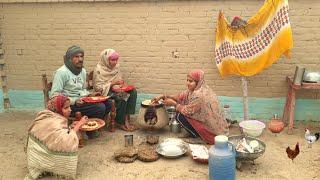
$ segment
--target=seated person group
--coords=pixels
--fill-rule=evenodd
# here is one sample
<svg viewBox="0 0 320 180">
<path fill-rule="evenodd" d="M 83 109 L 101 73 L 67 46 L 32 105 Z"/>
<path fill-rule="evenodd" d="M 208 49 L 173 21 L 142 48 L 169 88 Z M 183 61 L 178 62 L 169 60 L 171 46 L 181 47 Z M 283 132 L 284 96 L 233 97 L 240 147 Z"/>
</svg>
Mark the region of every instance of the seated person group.
<svg viewBox="0 0 320 180">
<path fill-rule="evenodd" d="M 125 131 L 132 131 L 136 129 L 130 120 L 130 115 L 135 113 L 137 97 L 137 93 L 136 89 L 132 89 L 127 92 L 128 97 L 124 98 L 113 90 L 126 85 L 120 70 L 119 59 L 119 53 L 112 49 L 106 49 L 101 52 L 99 61 L 93 71 L 93 92 L 89 92 L 86 88 L 86 81 L 87 73 L 83 66 L 84 60 L 84 50 L 75 45 L 68 48 L 64 57 L 64 65 L 59 68 L 55 73 L 49 101 L 46 109 L 38 113 L 35 119 L 31 124 L 28 131 L 27 158 L 29 172 L 25 179 L 36 179 L 45 172 L 48 172 L 59 175 L 75 177 L 78 158 L 78 151 L 79 143 L 82 137 L 80 127 L 87 122 L 88 118 L 98 118 L 104 120 L 110 115 L 109 129 L 112 133 L 117 127 Z M 157 96 L 152 99 L 154 103 L 161 100 L 165 106 L 175 106 L 177 113 L 177 120 L 191 137 L 198 137 L 208 144 L 214 144 L 214 136 L 222 134 L 228 134 L 228 125 L 224 117 L 223 111 L 215 94 L 210 87 L 206 85 L 204 78 L 204 71 L 199 70 L 191 70 L 187 75 L 186 90 L 175 95 L 163 95 Z M 82 98 L 90 96 L 109 96 L 107 100 L 97 103 L 85 103 Z M 74 117 L 78 111 L 82 114 L 82 118 L 69 126 L 68 121 L 69 116 Z M 85 134 L 90 138 L 98 137 L 98 131 L 93 131 Z M 48 164 L 54 164 L 49 167 Z"/>
</svg>

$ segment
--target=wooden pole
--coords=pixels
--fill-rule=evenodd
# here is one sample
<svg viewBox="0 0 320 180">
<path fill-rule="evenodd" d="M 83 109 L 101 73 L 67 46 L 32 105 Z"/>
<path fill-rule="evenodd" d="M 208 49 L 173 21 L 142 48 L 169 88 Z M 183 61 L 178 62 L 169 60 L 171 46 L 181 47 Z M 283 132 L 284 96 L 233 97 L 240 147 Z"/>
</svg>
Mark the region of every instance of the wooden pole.
<svg viewBox="0 0 320 180">
<path fill-rule="evenodd" d="M 247 81 L 246 77 L 242 76 L 241 78 L 242 82 L 243 98 L 243 106 L 244 116 L 244 120 L 249 120 L 248 105 L 248 96 Z"/>
<path fill-rule="evenodd" d="M 7 77 L 4 70 L 5 63 L 4 58 L 4 50 L 2 49 L 2 45 L 1 32 L 0 35 L 0 73 L 1 87 L 3 92 L 3 96 L 4 108 L 7 109 L 11 107 L 10 101 L 8 93 L 7 82 Z"/>
</svg>

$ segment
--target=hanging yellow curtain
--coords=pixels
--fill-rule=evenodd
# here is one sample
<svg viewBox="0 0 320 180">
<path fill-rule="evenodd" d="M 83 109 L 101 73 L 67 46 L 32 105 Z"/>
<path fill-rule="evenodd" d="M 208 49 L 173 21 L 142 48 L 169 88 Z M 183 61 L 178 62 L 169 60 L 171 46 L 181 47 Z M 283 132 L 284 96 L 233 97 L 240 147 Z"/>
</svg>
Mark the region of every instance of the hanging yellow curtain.
<svg viewBox="0 0 320 180">
<path fill-rule="evenodd" d="M 289 19 L 289 6 L 287 0 L 267 0 L 258 13 L 249 19 L 245 25 L 236 28 L 228 23 L 221 11 L 217 23 L 216 33 L 215 54 L 215 60 L 221 76 L 235 74 L 233 75 L 250 76 L 255 75 L 271 65 L 283 54 L 287 57 L 289 57 L 289 51 L 293 46 L 292 32 Z"/>
</svg>

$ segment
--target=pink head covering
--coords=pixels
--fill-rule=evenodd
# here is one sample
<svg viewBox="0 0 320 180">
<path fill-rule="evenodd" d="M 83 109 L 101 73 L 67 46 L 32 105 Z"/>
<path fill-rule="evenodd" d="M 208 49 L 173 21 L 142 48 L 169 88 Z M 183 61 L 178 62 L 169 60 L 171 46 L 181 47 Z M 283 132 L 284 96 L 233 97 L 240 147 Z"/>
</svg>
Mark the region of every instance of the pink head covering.
<svg viewBox="0 0 320 180">
<path fill-rule="evenodd" d="M 204 72 L 202 70 L 198 69 L 193 69 L 195 70 L 191 70 L 188 75 L 189 76 L 195 81 L 197 82 L 197 86 L 196 86 L 195 90 L 198 90 L 204 83 Z"/>
<path fill-rule="evenodd" d="M 61 115 L 63 115 L 62 109 L 65 102 L 69 100 L 67 96 L 61 95 L 57 95 L 59 96 L 56 96 L 48 101 L 47 105 L 47 109 L 53 112 L 55 112 Z"/>
<path fill-rule="evenodd" d="M 107 54 L 107 58 L 110 60 L 114 61 L 119 59 L 119 53 L 115 51 L 111 52 L 113 53 Z"/>
</svg>

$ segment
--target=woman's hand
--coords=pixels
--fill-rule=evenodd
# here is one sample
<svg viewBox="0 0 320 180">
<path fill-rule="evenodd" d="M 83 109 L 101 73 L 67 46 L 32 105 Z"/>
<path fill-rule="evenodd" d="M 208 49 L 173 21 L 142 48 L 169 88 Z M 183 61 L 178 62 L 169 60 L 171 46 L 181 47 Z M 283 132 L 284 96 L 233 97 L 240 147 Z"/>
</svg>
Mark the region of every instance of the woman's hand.
<svg viewBox="0 0 320 180">
<path fill-rule="evenodd" d="M 82 99 L 78 99 L 75 101 L 75 105 L 79 107 L 83 105 L 85 103 Z"/>
<path fill-rule="evenodd" d="M 165 98 L 162 98 L 165 96 L 163 95 L 155 97 L 151 100 L 152 103 L 156 103 L 160 100 Z"/>
<path fill-rule="evenodd" d="M 167 106 L 176 106 L 177 104 L 178 103 L 174 100 L 170 98 L 165 98 L 163 102 L 164 105 Z"/>
<path fill-rule="evenodd" d="M 111 86 L 118 85 L 123 85 L 124 83 L 124 81 L 122 80 L 117 80 L 119 81 L 115 81 L 111 83 Z"/>
<path fill-rule="evenodd" d="M 89 93 L 88 97 L 101 96 L 101 92 L 94 92 L 90 94 Z"/>
<path fill-rule="evenodd" d="M 88 119 L 88 117 L 86 116 L 84 116 L 79 120 L 78 124 L 81 126 L 86 123 L 87 123 Z"/>
<path fill-rule="evenodd" d="M 87 123 L 88 119 L 88 117 L 87 116 L 83 116 L 79 121 L 74 121 L 71 126 L 71 128 L 75 130 L 76 132 L 79 131 L 80 127 L 86 123 Z"/>
</svg>

